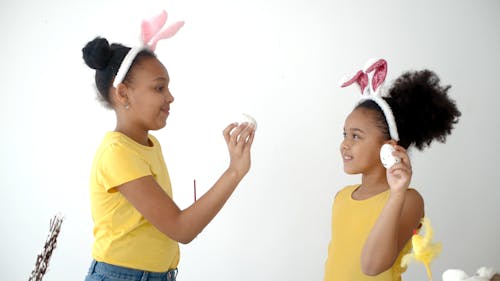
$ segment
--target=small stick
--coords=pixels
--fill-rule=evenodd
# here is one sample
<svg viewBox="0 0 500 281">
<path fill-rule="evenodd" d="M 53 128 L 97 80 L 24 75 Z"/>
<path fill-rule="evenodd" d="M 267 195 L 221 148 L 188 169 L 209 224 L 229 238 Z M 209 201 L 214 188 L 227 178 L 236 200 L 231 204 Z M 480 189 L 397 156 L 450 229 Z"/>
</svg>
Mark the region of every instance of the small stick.
<svg viewBox="0 0 500 281">
<path fill-rule="evenodd" d="M 196 181 L 194 178 L 194 202 L 198 201 L 197 200 L 196 187 Z"/>
</svg>

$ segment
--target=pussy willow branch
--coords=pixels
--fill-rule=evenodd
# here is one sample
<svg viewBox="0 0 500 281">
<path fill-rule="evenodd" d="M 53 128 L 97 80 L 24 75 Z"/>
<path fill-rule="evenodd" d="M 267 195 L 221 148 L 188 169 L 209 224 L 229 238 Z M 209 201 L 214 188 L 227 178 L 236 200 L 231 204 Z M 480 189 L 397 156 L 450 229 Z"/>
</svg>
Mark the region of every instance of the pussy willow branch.
<svg viewBox="0 0 500 281">
<path fill-rule="evenodd" d="M 57 238 L 60 232 L 61 224 L 62 226 L 63 218 L 59 215 L 55 215 L 50 222 L 50 227 L 49 234 L 47 238 L 43 249 L 41 253 L 37 257 L 35 267 L 31 273 L 30 278 L 29 276 L 29 281 L 41 281 L 47 270 L 48 265 L 53 251 L 56 247 L 57 242 Z"/>
</svg>

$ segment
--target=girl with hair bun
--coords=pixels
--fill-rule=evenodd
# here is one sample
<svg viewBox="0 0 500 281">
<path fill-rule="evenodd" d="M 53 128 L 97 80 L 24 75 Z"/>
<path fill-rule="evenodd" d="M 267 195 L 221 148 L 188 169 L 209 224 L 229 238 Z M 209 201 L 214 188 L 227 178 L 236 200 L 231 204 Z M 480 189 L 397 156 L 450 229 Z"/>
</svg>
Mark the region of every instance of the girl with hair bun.
<svg viewBox="0 0 500 281">
<path fill-rule="evenodd" d="M 411 162 L 406 150 L 412 146 L 422 150 L 436 140 L 444 143 L 461 115 L 454 102 L 448 95 L 449 86 L 442 86 L 437 75 L 429 70 L 407 72 L 397 78 L 384 97 L 379 93 L 387 72 L 387 64 L 384 59 L 369 63 L 349 80 L 342 84 L 343 87 L 356 83 L 361 87 L 362 99 L 347 117 L 344 126 L 344 139 L 340 146 L 344 171 L 348 174 L 361 174 L 361 183 L 343 188 L 335 196 L 332 211 L 332 234 L 325 269 L 324 281 L 367 280 L 401 280 L 401 275 L 405 269 L 401 267 L 401 258 L 411 250 L 411 238 L 414 231 L 420 229 L 420 223 L 424 215 L 424 201 L 418 191 L 409 187 L 412 174 Z M 393 149 L 394 165 L 385 168 L 381 160 L 381 149 L 384 144 L 389 144 Z"/>
<path fill-rule="evenodd" d="M 105 38 L 98 37 L 86 44 L 82 51 L 85 62 L 90 68 L 95 69 L 95 82 L 102 102 L 116 112 L 116 127 L 105 135 L 95 155 L 91 172 L 90 189 L 91 208 L 94 225 L 93 233 L 95 238 L 92 251 L 93 260 L 86 280 L 176 280 L 179 251 L 178 242 L 186 244 L 193 240 L 218 213 L 249 169 L 251 157 L 250 153 L 255 131 L 254 125 L 247 123 L 229 125 L 222 131 L 229 151 L 230 162 L 228 167 L 211 189 L 186 209 L 181 210 L 172 199 L 172 190 L 169 176 L 158 140 L 149 131 L 162 129 L 166 124 L 170 107 L 174 99 L 169 89 L 170 78 L 166 68 L 154 54 L 157 39 L 172 37 L 183 24 L 177 23 L 163 29 L 154 24 L 164 25 L 166 18 L 165 12 L 154 20 L 143 22 L 142 45 L 131 48 L 118 44 L 109 44 Z"/>
</svg>

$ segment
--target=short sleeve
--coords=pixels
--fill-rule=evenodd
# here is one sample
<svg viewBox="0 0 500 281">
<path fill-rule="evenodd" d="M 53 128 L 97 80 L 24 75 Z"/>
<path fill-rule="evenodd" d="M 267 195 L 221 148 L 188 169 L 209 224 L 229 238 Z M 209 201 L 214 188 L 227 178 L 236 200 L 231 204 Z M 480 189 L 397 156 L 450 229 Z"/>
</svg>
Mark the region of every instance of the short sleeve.
<svg viewBox="0 0 500 281">
<path fill-rule="evenodd" d="M 120 185 L 142 177 L 147 176 L 152 174 L 149 165 L 141 155 L 135 151 L 119 143 L 113 143 L 103 150 L 97 168 L 97 181 L 109 192 L 114 192 L 114 188 Z"/>
</svg>

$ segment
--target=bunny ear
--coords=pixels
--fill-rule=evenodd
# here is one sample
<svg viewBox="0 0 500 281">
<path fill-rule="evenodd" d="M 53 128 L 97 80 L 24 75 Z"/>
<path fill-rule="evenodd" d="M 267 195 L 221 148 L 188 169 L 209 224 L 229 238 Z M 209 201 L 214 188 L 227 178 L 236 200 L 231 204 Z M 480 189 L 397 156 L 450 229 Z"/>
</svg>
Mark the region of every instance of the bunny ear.
<svg viewBox="0 0 500 281">
<path fill-rule="evenodd" d="M 165 29 L 154 35 L 149 44 L 150 49 L 154 51 L 156 47 L 157 42 L 162 39 L 167 39 L 175 35 L 179 30 L 181 28 L 184 26 L 184 21 L 179 21 L 170 25 Z"/>
<path fill-rule="evenodd" d="M 141 38 L 143 43 L 146 44 L 150 41 L 155 34 L 159 32 L 167 20 L 168 15 L 166 11 L 164 9 L 161 13 L 149 19 L 146 19 L 142 21 L 141 26 Z"/>
<path fill-rule="evenodd" d="M 373 76 L 371 80 L 372 84 L 372 88 L 374 92 L 377 92 L 377 89 L 384 83 L 387 73 L 387 63 L 384 59 L 380 59 L 374 63 L 366 69 L 366 73 L 374 72 Z"/>
<path fill-rule="evenodd" d="M 341 84 L 341 87 L 346 87 L 352 85 L 353 83 L 357 83 L 359 86 L 361 90 L 361 94 L 364 94 L 365 88 L 367 87 L 368 83 L 368 78 L 367 74 L 360 70 L 349 80 L 346 81 Z"/>
</svg>

